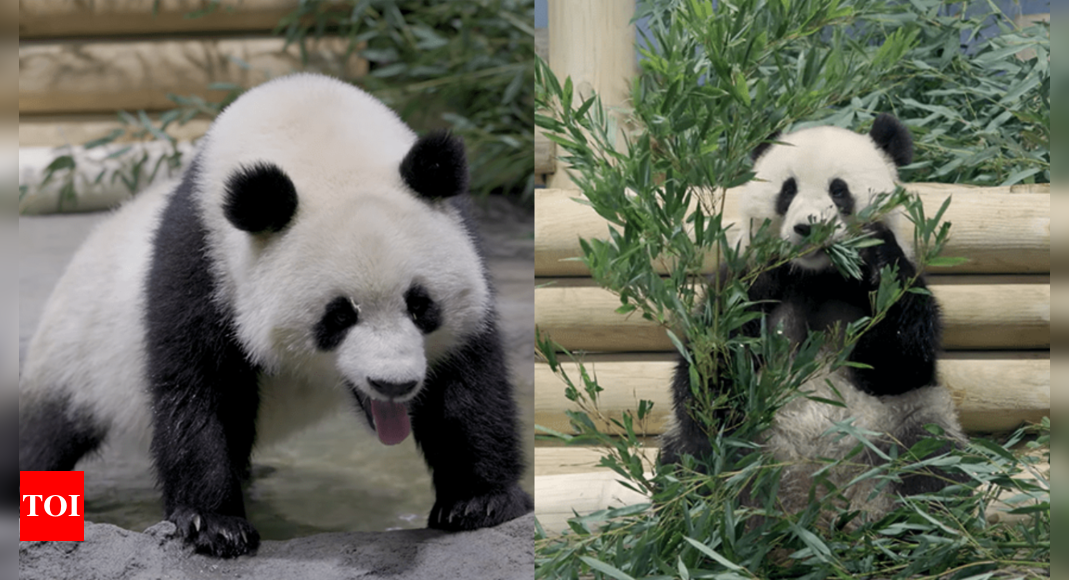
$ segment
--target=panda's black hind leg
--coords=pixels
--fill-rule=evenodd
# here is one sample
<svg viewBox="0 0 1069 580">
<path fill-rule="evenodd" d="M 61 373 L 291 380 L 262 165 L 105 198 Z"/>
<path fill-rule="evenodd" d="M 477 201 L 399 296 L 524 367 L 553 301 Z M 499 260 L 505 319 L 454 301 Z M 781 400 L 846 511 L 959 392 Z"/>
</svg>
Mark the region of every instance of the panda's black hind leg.
<svg viewBox="0 0 1069 580">
<path fill-rule="evenodd" d="M 74 407 L 67 397 L 50 397 L 25 402 L 20 406 L 19 419 L 19 471 L 71 471 L 82 457 L 98 449 L 105 437 L 107 431 L 87 410 Z"/>
<path fill-rule="evenodd" d="M 901 495 L 907 496 L 936 493 L 949 485 L 966 482 L 969 478 L 959 470 L 948 470 L 930 467 L 923 467 L 914 472 L 902 475 L 898 490 Z M 895 437 L 901 446 L 899 455 L 906 453 L 922 440 L 936 437 L 920 424 L 911 424 L 902 428 Z M 948 453 L 955 449 L 964 447 L 963 442 L 947 437 L 941 445 L 930 451 L 923 456 L 914 458 L 919 462 Z"/>
</svg>

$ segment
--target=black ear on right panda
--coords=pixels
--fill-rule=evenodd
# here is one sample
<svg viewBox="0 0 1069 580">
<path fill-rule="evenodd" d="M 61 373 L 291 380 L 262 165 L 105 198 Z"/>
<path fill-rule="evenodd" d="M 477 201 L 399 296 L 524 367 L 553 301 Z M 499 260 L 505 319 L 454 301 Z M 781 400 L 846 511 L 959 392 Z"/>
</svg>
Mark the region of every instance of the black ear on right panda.
<svg viewBox="0 0 1069 580">
<path fill-rule="evenodd" d="M 781 135 L 781 131 L 776 131 L 754 149 L 751 154 L 751 161 L 756 162 Z"/>
<path fill-rule="evenodd" d="M 469 179 L 463 142 L 446 131 L 435 131 L 418 139 L 403 159 L 399 168 L 401 176 L 406 184 L 422 197 L 434 200 L 451 197 L 467 192 Z"/>
<path fill-rule="evenodd" d="M 898 167 L 910 164 L 913 156 L 912 139 L 908 128 L 895 117 L 887 113 L 882 113 L 875 119 L 869 134 L 878 147 L 885 152 Z"/>
<path fill-rule="evenodd" d="M 298 203 L 297 193 L 291 180 L 283 170 L 275 164 L 267 162 L 258 162 L 252 165 L 240 167 L 230 175 L 226 183 L 226 194 L 224 202 L 224 215 L 237 228 L 253 234 L 278 233 L 289 224 L 296 212 Z"/>
</svg>

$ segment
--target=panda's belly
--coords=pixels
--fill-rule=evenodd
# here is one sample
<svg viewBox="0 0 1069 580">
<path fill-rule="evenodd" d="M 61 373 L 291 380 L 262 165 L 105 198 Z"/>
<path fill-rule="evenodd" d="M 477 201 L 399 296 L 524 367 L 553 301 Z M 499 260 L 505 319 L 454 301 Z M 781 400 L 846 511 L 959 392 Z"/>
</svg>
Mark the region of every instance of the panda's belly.
<svg viewBox="0 0 1069 580">
<path fill-rule="evenodd" d="M 802 387 L 812 395 L 831 400 L 840 400 L 825 383 L 829 379 L 842 396 L 843 407 L 801 397 L 794 399 L 777 413 L 773 425 L 765 434 L 764 447 L 782 468 L 777 499 L 783 509 L 792 513 L 801 511 L 808 505 L 811 489 L 819 495 L 825 491 L 823 485 L 814 486 L 816 473 L 827 468 L 827 460 L 844 459 L 859 443 L 858 438 L 832 430 L 835 424 L 849 421 L 858 430 L 880 433 L 886 426 L 886 413 L 890 410 L 877 398 L 858 391 L 845 377 L 845 369 L 830 374 L 820 373 Z M 842 499 L 849 502 L 851 509 L 881 513 L 890 508 L 893 498 L 887 494 L 873 494 L 876 480 L 872 479 L 849 485 L 855 478 L 870 469 L 873 456 L 863 451 L 852 459 L 825 473 L 823 477 L 838 489 Z"/>
<path fill-rule="evenodd" d="M 852 437 L 839 437 L 837 433 L 827 433 L 835 424 L 850 420 L 853 426 L 866 431 L 880 431 L 884 429 L 888 410 L 880 399 L 862 392 L 855 388 L 846 376 L 846 369 L 841 369 L 830 374 L 821 372 L 800 387 L 811 396 L 832 400 L 840 400 L 827 384 L 829 380 L 841 396 L 844 407 L 800 396 L 791 401 L 778 412 L 772 426 L 766 434 L 765 444 L 770 452 L 778 461 L 787 462 L 804 461 L 820 458 L 841 458 L 859 443 Z"/>
</svg>

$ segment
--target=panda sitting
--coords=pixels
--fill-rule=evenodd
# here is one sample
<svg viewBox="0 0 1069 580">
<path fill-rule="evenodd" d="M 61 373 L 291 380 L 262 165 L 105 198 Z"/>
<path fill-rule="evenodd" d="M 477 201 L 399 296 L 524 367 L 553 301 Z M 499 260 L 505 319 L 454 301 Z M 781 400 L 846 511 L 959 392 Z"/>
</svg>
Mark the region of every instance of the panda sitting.
<svg viewBox="0 0 1069 580">
<path fill-rule="evenodd" d="M 825 465 L 817 459 L 843 459 L 857 446 L 857 439 L 828 432 L 837 424 L 851 419 L 855 427 L 880 434 L 872 443 L 883 450 L 897 444 L 904 450 L 932 435 L 925 427 L 931 423 L 943 431 L 948 447 L 963 446 L 965 440 L 949 391 L 937 382 L 936 359 L 941 337 L 940 311 L 931 294 L 907 292 L 876 325 L 861 337 L 848 359 L 871 368 L 845 367 L 816 373 L 800 388 L 815 397 L 842 401 L 842 407 L 798 396 L 780 409 L 760 442 L 777 463 L 784 464 L 777 500 L 787 513 L 796 513 L 808 506 L 814 473 Z M 876 201 L 877 194 L 895 191 L 898 167 L 912 162 L 912 141 L 907 129 L 892 115 L 881 114 L 867 136 L 834 127 L 809 128 L 779 137 L 755 151 L 755 179 L 742 188 L 740 248 L 749 244 L 753 230 L 769 220 L 770 230 L 797 247 L 804 244 L 815 222 L 835 223 L 839 235 L 855 214 Z M 912 226 L 901 212 L 893 212 L 867 227 L 880 244 L 861 249 L 862 279 L 847 279 L 835 268 L 826 253 L 818 248 L 757 276 L 747 294 L 769 329 L 784 334 L 794 346 L 803 343 L 810 331 L 828 331 L 873 314 L 869 295 L 879 287 L 882 267 L 896 265 L 899 285 L 917 275 L 911 246 Z M 702 456 L 710 454 L 709 429 L 715 434 L 720 425 L 704 426 L 694 419 L 688 362 L 680 360 L 672 384 L 674 422 L 662 440 L 661 462 L 679 463 L 683 454 Z M 913 474 L 875 495 L 872 480 L 846 487 L 849 481 L 868 468 L 833 471 L 829 478 L 849 500 L 850 508 L 877 518 L 892 508 L 897 496 L 937 491 L 950 481 L 946 474 Z M 876 466 L 884 461 L 877 454 L 865 452 L 850 461 Z M 762 320 L 749 321 L 741 331 L 748 336 L 760 336 Z M 713 380 L 706 386 L 715 393 L 724 388 Z M 926 288 L 922 277 L 913 286 Z M 723 419 L 723 409 L 713 413 Z"/>
<path fill-rule="evenodd" d="M 451 531 L 493 526 L 531 511 L 533 499 L 517 485 L 523 468 L 515 405 L 488 277 L 466 209 L 468 174 L 462 142 L 442 132 L 418 138 L 389 108 L 354 86 L 323 76 L 301 74 L 274 80 L 245 93 L 218 116 L 177 187 L 140 194 L 98 227 L 78 251 L 51 296 L 30 346 L 20 379 L 19 470 L 67 470 L 113 435 L 129 433 L 151 436 L 151 449 L 167 516 L 197 551 L 228 558 L 256 550 L 260 537 L 246 518 L 241 484 L 249 475 L 251 450 L 309 425 L 339 408 L 359 408 L 383 444 L 396 444 L 413 434 L 432 473 L 436 497 L 427 525 Z"/>
</svg>

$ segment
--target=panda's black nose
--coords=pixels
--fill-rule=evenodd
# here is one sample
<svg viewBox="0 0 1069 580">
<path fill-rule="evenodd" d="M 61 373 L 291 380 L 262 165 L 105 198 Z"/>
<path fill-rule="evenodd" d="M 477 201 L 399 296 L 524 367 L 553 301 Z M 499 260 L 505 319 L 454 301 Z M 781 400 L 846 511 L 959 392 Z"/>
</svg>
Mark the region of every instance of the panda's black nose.
<svg viewBox="0 0 1069 580">
<path fill-rule="evenodd" d="M 798 224 L 794 226 L 794 231 L 801 236 L 806 237 L 811 233 L 811 226 L 808 224 Z"/>
<path fill-rule="evenodd" d="M 375 380 L 368 377 L 368 382 L 376 391 L 385 396 L 392 398 L 402 397 L 410 393 L 417 385 L 417 381 L 397 382 L 384 381 L 380 380 Z"/>
</svg>

